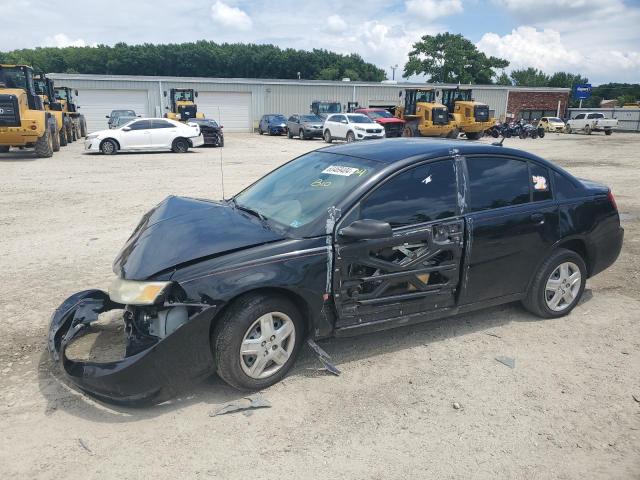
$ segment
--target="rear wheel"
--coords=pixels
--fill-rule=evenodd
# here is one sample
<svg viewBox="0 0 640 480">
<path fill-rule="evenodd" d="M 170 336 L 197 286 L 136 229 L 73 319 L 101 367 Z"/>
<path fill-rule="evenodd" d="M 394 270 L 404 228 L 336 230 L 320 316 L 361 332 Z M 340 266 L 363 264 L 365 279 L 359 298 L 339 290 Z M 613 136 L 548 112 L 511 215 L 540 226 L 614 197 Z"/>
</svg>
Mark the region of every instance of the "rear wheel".
<svg viewBox="0 0 640 480">
<path fill-rule="evenodd" d="M 612 134 L 612 130 L 610 129 L 605 129 L 605 135 L 610 135 Z"/>
<path fill-rule="evenodd" d="M 545 134 L 545 129 L 541 128 L 539 128 L 538 131 L 538 137 L 540 138 L 544 138 Z"/>
<path fill-rule="evenodd" d="M 100 145 L 100 150 L 103 154 L 107 155 L 111 155 L 117 153 L 118 149 L 118 145 L 117 144 L 114 140 L 110 139 L 105 139 Z"/>
<path fill-rule="evenodd" d="M 59 136 L 59 141 L 61 146 L 65 146 L 68 144 L 66 134 L 66 130 L 64 127 L 60 129 Z"/>
<path fill-rule="evenodd" d="M 304 326 L 301 314 L 294 304 L 286 298 L 276 295 L 250 294 L 234 301 L 229 307 L 217 323 L 212 336 L 212 343 L 218 375 L 231 386 L 243 390 L 259 390 L 275 384 L 283 378 L 294 363 L 303 340 Z"/>
<path fill-rule="evenodd" d="M 482 132 L 466 132 L 466 138 L 470 140 L 476 140 L 480 138 L 482 134 Z"/>
<path fill-rule="evenodd" d="M 329 129 L 325 130 L 323 137 L 324 137 L 324 141 L 327 143 L 332 143 L 333 139 L 329 130 L 327 130 Z"/>
<path fill-rule="evenodd" d="M 288 128 L 287 132 L 287 136 L 290 140 L 291 139 L 293 138 L 293 134 L 290 128 L 289 130 Z"/>
<path fill-rule="evenodd" d="M 299 139 L 302 140 L 306 140 L 307 138 L 306 133 L 303 128 L 301 128 L 299 134 Z"/>
<path fill-rule="evenodd" d="M 34 148 L 36 156 L 40 158 L 47 158 L 53 156 L 53 141 L 50 128 L 46 128 L 44 134 L 37 140 Z"/>
<path fill-rule="evenodd" d="M 538 270 L 530 286 L 527 296 L 522 302 L 527 310 L 543 318 L 554 318 L 566 315 L 576 306 L 582 295 L 586 283 L 587 271 L 584 261 L 580 255 L 573 251 L 561 248 L 553 252 Z"/>
<path fill-rule="evenodd" d="M 262 134 L 264 133 L 260 127 L 258 128 L 258 132 L 260 135 L 264 135 Z"/>
<path fill-rule="evenodd" d="M 59 136 L 57 132 L 57 123 L 54 117 L 53 119 L 52 117 L 50 126 L 53 145 L 53 152 L 57 152 L 60 151 L 60 140 Z"/>
<path fill-rule="evenodd" d="M 458 128 L 454 128 L 446 137 L 447 138 L 453 139 L 457 139 L 459 135 L 460 131 Z"/>
<path fill-rule="evenodd" d="M 189 148 L 189 144 L 187 140 L 183 138 L 176 138 L 173 142 L 172 147 L 172 151 L 175 153 L 185 153 L 187 152 Z"/>
<path fill-rule="evenodd" d="M 584 130 L 585 134 L 590 135 L 591 135 L 592 131 L 591 127 L 588 123 L 586 126 L 585 124 Z"/>
<path fill-rule="evenodd" d="M 83 138 L 87 136 L 87 129 L 86 120 L 84 116 L 82 114 L 80 117 L 80 134 Z"/>
</svg>

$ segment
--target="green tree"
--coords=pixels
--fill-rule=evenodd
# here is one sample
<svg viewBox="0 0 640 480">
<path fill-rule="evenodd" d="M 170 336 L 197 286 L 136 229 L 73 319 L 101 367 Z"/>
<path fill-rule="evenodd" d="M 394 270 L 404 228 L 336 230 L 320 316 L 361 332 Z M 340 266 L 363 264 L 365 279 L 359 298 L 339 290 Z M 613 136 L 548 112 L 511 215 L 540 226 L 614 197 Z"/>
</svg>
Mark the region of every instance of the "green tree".
<svg viewBox="0 0 640 480">
<path fill-rule="evenodd" d="M 484 53 L 480 52 L 474 44 L 460 34 L 446 33 L 433 36 L 426 35 L 413 45 L 413 49 L 409 54 L 409 59 L 404 68 L 404 77 L 424 74 L 428 76 L 430 81 L 449 83 L 466 83 L 489 84 L 496 75 L 495 69 L 505 68 L 510 64 L 506 60 L 491 56 L 487 57 Z"/>
<path fill-rule="evenodd" d="M 501 85 L 507 86 L 511 86 L 512 82 L 510 78 L 506 73 L 507 72 L 503 72 L 497 77 L 496 82 L 496 84 Z"/>
<path fill-rule="evenodd" d="M 540 70 L 530 67 L 526 69 L 512 71 L 510 75 L 514 86 L 518 86 L 541 87 L 548 86 L 550 77 Z"/>
<path fill-rule="evenodd" d="M 551 87 L 568 88 L 572 88 L 576 85 L 589 83 L 588 77 L 584 77 L 580 74 L 575 74 L 567 72 L 556 72 L 550 76 L 547 86 Z"/>
</svg>

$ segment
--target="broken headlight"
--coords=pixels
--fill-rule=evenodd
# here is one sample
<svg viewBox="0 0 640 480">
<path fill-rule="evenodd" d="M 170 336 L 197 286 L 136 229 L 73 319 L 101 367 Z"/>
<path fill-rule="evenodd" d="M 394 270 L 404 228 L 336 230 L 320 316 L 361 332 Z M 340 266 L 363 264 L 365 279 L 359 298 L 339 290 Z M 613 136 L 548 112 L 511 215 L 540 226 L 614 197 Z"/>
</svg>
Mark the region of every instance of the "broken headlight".
<svg viewBox="0 0 640 480">
<path fill-rule="evenodd" d="M 126 305 L 154 305 L 168 289 L 169 285 L 173 282 L 147 281 L 135 281 L 116 278 L 112 283 L 108 291 L 110 299 L 114 302 Z"/>
</svg>

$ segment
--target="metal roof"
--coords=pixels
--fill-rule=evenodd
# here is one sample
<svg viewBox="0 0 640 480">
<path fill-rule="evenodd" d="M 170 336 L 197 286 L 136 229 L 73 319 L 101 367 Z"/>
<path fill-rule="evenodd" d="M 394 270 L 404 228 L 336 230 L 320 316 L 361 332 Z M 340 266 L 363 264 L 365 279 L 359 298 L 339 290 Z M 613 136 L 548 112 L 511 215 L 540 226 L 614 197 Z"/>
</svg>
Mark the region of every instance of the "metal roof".
<svg viewBox="0 0 640 480">
<path fill-rule="evenodd" d="M 404 82 L 391 83 L 381 82 L 346 81 L 279 79 L 233 78 L 193 77 L 153 76 L 120 75 L 79 74 L 71 73 L 50 73 L 46 75 L 53 79 L 62 80 L 124 81 L 135 82 L 157 82 L 197 83 L 264 85 L 297 85 L 320 86 L 345 86 L 405 88 L 427 86 L 438 88 L 449 88 L 462 87 L 491 90 L 530 91 L 553 92 L 570 92 L 571 88 L 541 87 L 527 87 L 496 85 L 465 84 Z"/>
</svg>

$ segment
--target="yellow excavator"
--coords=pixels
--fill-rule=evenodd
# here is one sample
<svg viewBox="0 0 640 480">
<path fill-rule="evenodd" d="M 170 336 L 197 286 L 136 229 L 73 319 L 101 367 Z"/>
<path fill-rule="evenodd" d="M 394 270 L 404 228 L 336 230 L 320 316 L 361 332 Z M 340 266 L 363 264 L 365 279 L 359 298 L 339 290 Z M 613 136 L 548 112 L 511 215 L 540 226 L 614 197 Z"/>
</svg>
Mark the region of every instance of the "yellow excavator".
<svg viewBox="0 0 640 480">
<path fill-rule="evenodd" d="M 394 112 L 396 117 L 401 119 L 406 122 L 402 136 L 409 137 L 419 136 L 436 137 L 457 138 L 459 133 L 459 128 L 456 122 L 450 118 L 449 112 L 446 106 L 436 101 L 435 96 L 435 91 L 432 89 L 406 89 L 400 92 L 400 96 L 404 96 L 404 105 L 400 105 L 396 107 Z"/>
<path fill-rule="evenodd" d="M 78 112 L 79 107 L 76 102 L 75 98 L 78 94 L 77 89 L 73 91 L 70 87 L 58 86 L 54 88 L 54 94 L 56 101 L 62 105 L 62 111 L 66 113 L 67 117 L 71 120 L 67 131 L 67 138 L 68 142 L 72 142 L 87 136 L 87 127 L 85 117 Z"/>
<path fill-rule="evenodd" d="M 474 140 L 478 139 L 484 136 L 484 132 L 495 125 L 495 119 L 490 117 L 489 105 L 480 102 L 476 102 L 473 98 L 471 89 L 462 89 L 458 88 L 441 89 L 441 103 L 446 106 L 453 117 L 460 131 L 464 133 L 467 139 Z"/>
<path fill-rule="evenodd" d="M 63 109 L 62 103 L 56 100 L 53 80 L 49 78 L 43 73 L 34 76 L 34 84 L 36 92 L 41 98 L 43 102 L 45 110 L 49 112 L 56 120 L 57 133 L 58 141 L 60 146 L 66 146 L 69 142 L 67 134 L 71 127 L 71 120 Z"/>
<path fill-rule="evenodd" d="M 49 112 L 45 110 L 41 97 L 36 93 L 32 68 L 25 65 L 9 65 L 1 64 L 0 69 L 0 153 L 8 152 L 11 147 L 26 148 L 33 148 L 36 157 L 51 157 L 60 147 L 57 134 L 58 129 L 55 117 Z"/>
<path fill-rule="evenodd" d="M 204 113 L 197 111 L 197 106 L 194 99 L 198 97 L 198 92 L 191 89 L 172 88 L 170 91 L 170 106 L 164 107 L 170 111 L 166 112 L 164 116 L 167 118 L 179 121 L 186 122 L 194 118 L 205 119 Z M 167 97 L 167 92 L 164 90 L 164 96 Z"/>
</svg>

